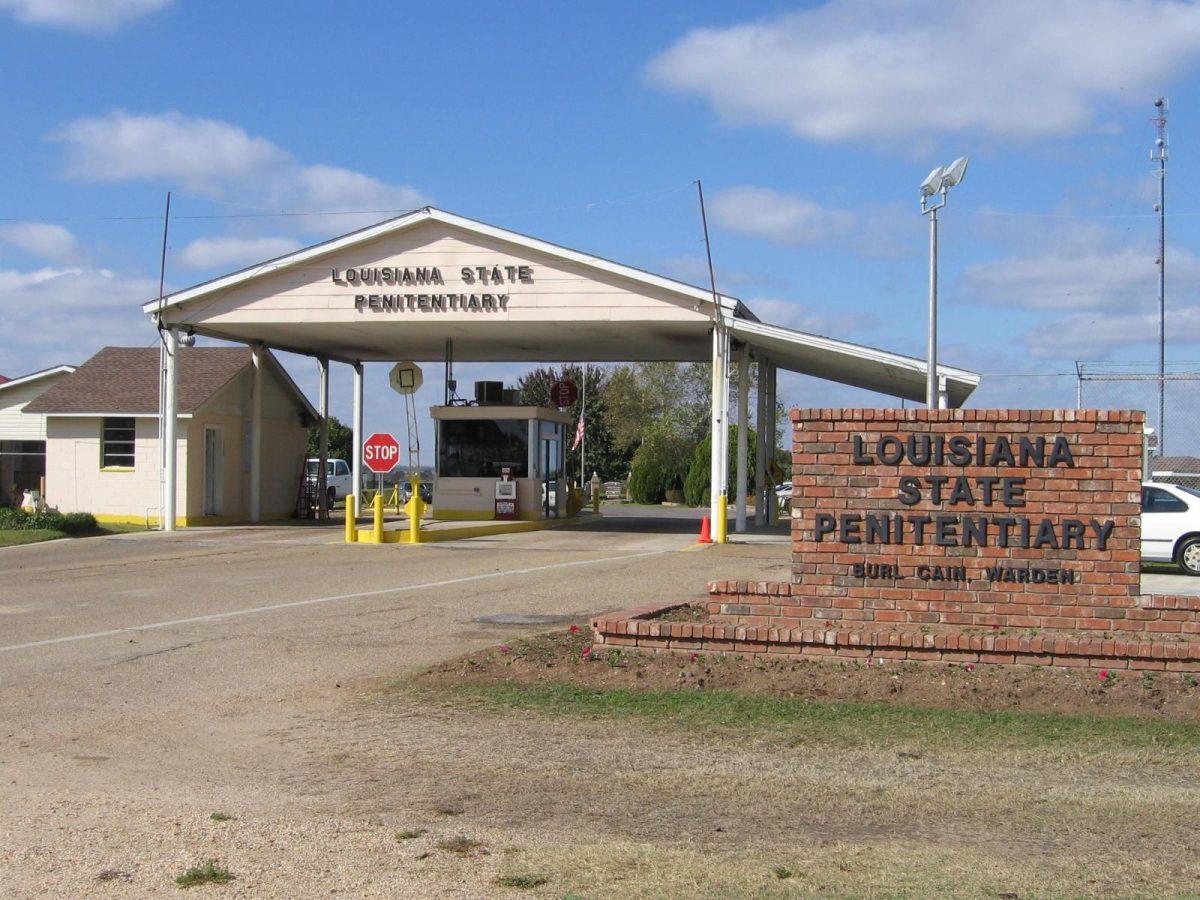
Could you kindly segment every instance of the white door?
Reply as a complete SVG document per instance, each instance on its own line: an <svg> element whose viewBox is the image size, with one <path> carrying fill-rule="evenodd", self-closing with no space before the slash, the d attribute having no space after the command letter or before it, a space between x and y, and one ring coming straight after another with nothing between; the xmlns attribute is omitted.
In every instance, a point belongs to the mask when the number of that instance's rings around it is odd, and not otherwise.
<svg viewBox="0 0 1200 900"><path fill-rule="evenodd" d="M204 452L204 473L203 516L218 516L222 514L223 480L223 436L220 426L206 425L205 429Z"/></svg>

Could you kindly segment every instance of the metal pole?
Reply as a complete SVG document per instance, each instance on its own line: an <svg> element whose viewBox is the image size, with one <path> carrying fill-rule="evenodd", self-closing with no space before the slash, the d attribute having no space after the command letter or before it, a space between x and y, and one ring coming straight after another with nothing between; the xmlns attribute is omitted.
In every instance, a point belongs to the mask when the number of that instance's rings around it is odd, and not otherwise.
<svg viewBox="0 0 1200 900"><path fill-rule="evenodd" d="M929 311L927 365L926 406L932 411L938 408L937 349L937 254L938 250L937 207L930 210L930 261L929 284Z"/></svg>
<svg viewBox="0 0 1200 900"><path fill-rule="evenodd" d="M322 521L329 519L328 486L327 474L329 451L329 424L328 415L329 393L329 363L327 358L322 357L318 359L319 371L319 413L320 417L319 428L318 469L316 482L318 494L318 518Z"/></svg>
<svg viewBox="0 0 1200 900"><path fill-rule="evenodd" d="M352 459L351 463L352 475L351 493L356 499L355 509L357 509L357 499L361 490L363 442L363 364L359 362L353 365L352 431ZM351 509L348 503L347 510Z"/></svg>
<svg viewBox="0 0 1200 900"><path fill-rule="evenodd" d="M1160 114L1159 144L1158 148L1159 168L1159 238L1158 269L1159 341L1159 425L1158 448L1159 456L1165 455L1165 268L1165 191L1167 154L1162 130L1165 126L1165 115Z"/></svg>

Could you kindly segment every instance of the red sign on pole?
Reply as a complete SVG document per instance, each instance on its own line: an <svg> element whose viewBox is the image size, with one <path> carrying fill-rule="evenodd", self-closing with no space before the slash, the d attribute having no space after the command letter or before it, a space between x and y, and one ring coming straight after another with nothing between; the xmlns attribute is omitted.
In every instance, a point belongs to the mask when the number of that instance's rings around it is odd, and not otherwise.
<svg viewBox="0 0 1200 900"><path fill-rule="evenodd" d="M552 385L550 392L551 403L560 408L566 408L574 405L579 396L579 390L576 384L570 380L564 379L556 382Z"/></svg>
<svg viewBox="0 0 1200 900"><path fill-rule="evenodd" d="M400 460L400 444L393 435L384 433L375 433L366 439L363 445L363 462L370 471L377 474L386 474L396 467Z"/></svg>

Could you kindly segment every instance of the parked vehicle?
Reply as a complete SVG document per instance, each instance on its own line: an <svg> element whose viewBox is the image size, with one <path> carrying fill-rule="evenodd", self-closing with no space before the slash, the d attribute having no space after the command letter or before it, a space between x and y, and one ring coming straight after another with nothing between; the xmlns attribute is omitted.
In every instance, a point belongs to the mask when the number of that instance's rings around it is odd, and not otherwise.
<svg viewBox="0 0 1200 900"><path fill-rule="evenodd" d="M1143 560L1175 563L1189 575L1200 576L1200 490L1163 482L1147 482L1142 485L1141 550Z"/></svg>
<svg viewBox="0 0 1200 900"><path fill-rule="evenodd" d="M326 484L330 505L352 493L352 473L349 465L345 460L339 459L327 459ZM319 459L310 459L306 460L306 470L308 482L313 482L317 480L319 469Z"/></svg>
<svg viewBox="0 0 1200 900"><path fill-rule="evenodd" d="M432 504L432 494L433 486L431 482L421 482L419 486L419 493L422 501L428 504ZM411 482L407 481L400 481L399 486L400 498L403 503L407 503L411 496Z"/></svg>

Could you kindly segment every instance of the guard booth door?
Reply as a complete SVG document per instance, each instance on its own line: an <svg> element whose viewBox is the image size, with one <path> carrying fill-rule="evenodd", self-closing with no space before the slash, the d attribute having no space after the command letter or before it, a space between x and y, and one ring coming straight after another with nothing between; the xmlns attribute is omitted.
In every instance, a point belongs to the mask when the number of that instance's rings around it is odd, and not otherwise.
<svg viewBox="0 0 1200 900"><path fill-rule="evenodd" d="M558 490L563 466L561 424L542 421L540 425L540 458L542 473L542 497L543 515L548 518L557 516L559 505Z"/></svg>

